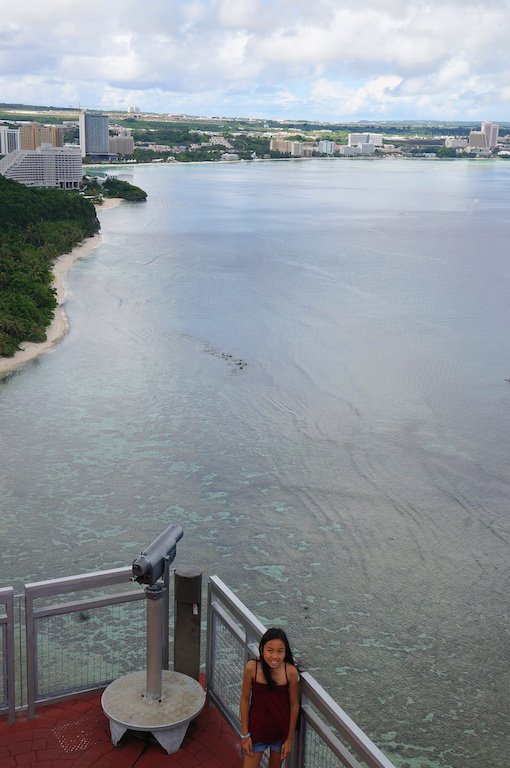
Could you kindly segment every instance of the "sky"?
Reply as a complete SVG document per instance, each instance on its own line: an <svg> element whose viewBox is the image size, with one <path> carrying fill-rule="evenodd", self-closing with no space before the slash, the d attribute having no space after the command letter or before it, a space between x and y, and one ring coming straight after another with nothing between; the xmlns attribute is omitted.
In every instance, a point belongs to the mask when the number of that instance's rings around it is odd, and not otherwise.
<svg viewBox="0 0 510 768"><path fill-rule="evenodd" d="M0 79L0 102L115 110L138 106L142 112L212 116L339 122L399 120L480 121L508 122L510 118L510 0L501 0L277 0L88 0L79 3L65 0L0 0Z"/></svg>

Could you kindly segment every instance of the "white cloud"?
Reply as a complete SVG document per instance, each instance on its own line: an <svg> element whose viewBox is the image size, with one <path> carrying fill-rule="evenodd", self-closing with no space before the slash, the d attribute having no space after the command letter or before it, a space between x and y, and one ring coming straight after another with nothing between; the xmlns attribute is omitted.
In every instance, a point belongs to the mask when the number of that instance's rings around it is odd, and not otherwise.
<svg viewBox="0 0 510 768"><path fill-rule="evenodd" d="M366 0L361 4L354 0L315 0L226 0L145 0L142 6L134 0L88 0L87 4L70 6L59 0L11 4L8 19L0 22L0 80L4 101L63 104L73 94L83 101L102 103L109 97L122 104L134 93L141 108L158 111L164 103L178 101L184 111L213 111L213 96L226 114L248 114L251 104L261 115L266 104L268 115L319 118L427 117L423 110L447 110L452 117L469 119L482 108L485 116L504 121L509 105L510 56L506 33L510 26L510 4L500 0L484 6L475 0Z"/></svg>
<svg viewBox="0 0 510 768"><path fill-rule="evenodd" d="M396 98L395 91L401 84L401 78L391 75L368 80L363 86L356 87L352 86L348 87L341 82L321 79L316 82L312 89L311 99L317 106L328 102L331 109L338 119L350 119L355 115L364 112L368 115L372 115L376 106L381 111L383 117L388 105L395 103Z"/></svg>

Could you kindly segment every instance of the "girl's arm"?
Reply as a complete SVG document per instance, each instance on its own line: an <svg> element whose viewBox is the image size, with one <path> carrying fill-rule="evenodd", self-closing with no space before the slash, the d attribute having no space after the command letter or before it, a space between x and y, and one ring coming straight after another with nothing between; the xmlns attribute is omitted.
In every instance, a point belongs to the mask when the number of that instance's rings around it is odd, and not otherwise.
<svg viewBox="0 0 510 768"><path fill-rule="evenodd" d="M296 667L288 665L289 694L290 706L290 714L289 729L287 737L282 746L281 756L282 762L290 754L299 713L299 696L298 671Z"/></svg>
<svg viewBox="0 0 510 768"><path fill-rule="evenodd" d="M241 736L248 734L249 710L251 691L255 673L255 662L252 660L247 663L245 667L240 702ZM245 754L252 755L252 743L251 736L241 742Z"/></svg>

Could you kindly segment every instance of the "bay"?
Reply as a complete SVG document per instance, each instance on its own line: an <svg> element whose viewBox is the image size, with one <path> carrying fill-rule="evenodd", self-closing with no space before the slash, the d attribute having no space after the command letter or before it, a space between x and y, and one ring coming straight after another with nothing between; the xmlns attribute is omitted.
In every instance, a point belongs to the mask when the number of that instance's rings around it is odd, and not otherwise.
<svg viewBox="0 0 510 768"><path fill-rule="evenodd" d="M136 167L120 175L149 192L147 203L128 203L100 213L104 243L68 274L70 334L52 351L0 381L2 586L128 564L164 526L176 521L186 530L175 562L199 565L205 574L217 573L266 624L285 626L300 661L400 768L506 768L509 718L509 514L510 304L509 297L510 165L502 161L352 160L348 159Z"/></svg>

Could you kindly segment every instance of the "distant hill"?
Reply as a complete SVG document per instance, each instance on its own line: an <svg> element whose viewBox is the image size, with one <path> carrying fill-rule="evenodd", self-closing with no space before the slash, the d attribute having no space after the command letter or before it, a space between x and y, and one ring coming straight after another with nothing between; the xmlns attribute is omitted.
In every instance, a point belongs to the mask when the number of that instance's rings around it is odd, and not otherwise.
<svg viewBox="0 0 510 768"><path fill-rule="evenodd" d="M60 107L50 106L32 105L16 104L4 103L0 103L0 109L9 109L26 110L31 109L39 111L44 110L61 110L65 108Z"/></svg>

